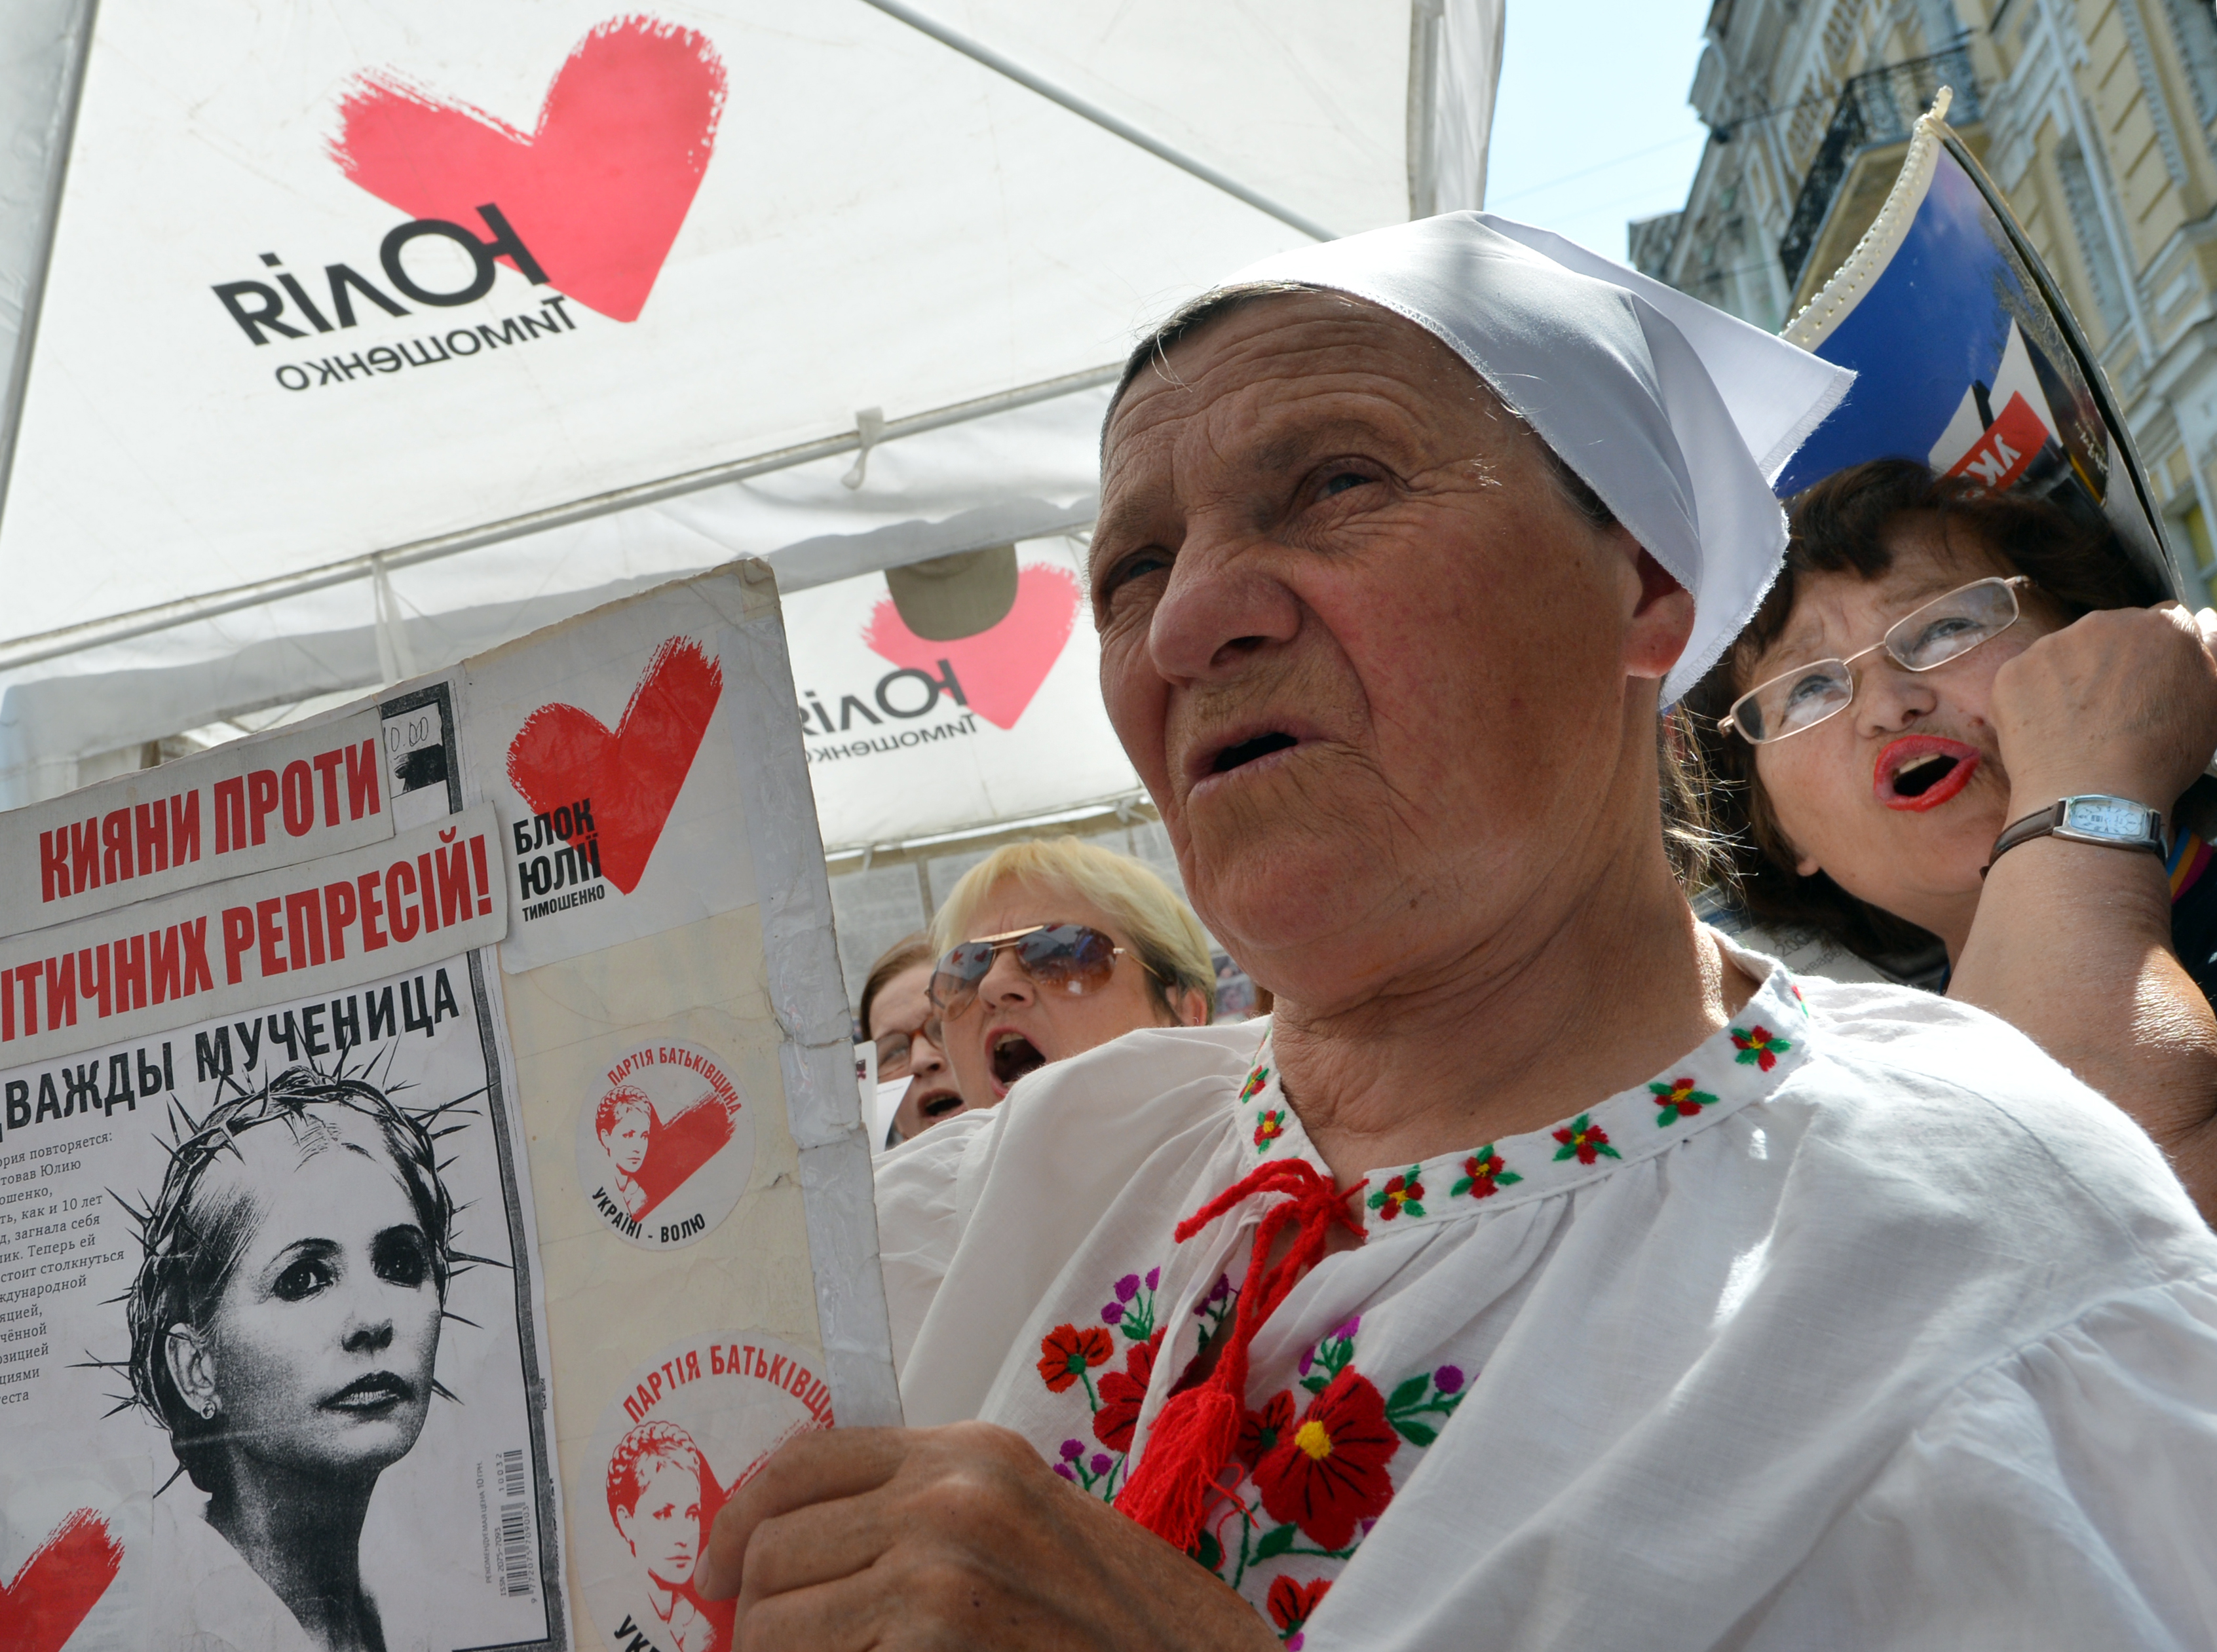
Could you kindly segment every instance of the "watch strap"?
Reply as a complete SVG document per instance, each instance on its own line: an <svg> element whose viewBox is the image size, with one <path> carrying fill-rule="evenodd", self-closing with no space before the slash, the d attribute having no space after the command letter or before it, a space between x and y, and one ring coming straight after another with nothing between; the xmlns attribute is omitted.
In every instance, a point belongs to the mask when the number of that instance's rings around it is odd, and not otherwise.
<svg viewBox="0 0 2217 1652"><path fill-rule="evenodd" d="M2147 850L2160 859L2168 859L2168 845L2162 812L2125 799L2102 798L2099 801L2127 804L2142 811L2154 823L2155 836L2136 840L2097 835L2080 829L2064 830L2072 805L2086 798L2067 796L2006 826L1994 841L1985 866L1981 869L1982 878L2004 853L2039 837L2060 835L2069 841L2127 850Z"/></svg>
<svg viewBox="0 0 2217 1652"><path fill-rule="evenodd" d="M2064 799L2008 824L1998 836L1991 848L1986 866L1981 869L1982 878L2004 853L2027 841L2052 834L2066 806Z"/></svg>

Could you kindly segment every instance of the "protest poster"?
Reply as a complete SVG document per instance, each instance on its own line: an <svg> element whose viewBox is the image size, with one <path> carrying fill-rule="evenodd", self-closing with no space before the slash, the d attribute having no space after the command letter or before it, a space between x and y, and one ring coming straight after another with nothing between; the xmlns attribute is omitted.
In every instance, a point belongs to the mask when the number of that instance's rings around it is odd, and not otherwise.
<svg viewBox="0 0 2217 1652"><path fill-rule="evenodd" d="M1932 110L1917 121L1901 171L1871 230L1782 334L1788 340L1858 374L1846 397L1795 453L1774 485L1787 499L1844 468L1879 458L1906 458L1995 490L2023 490L2112 527L2124 551L2158 587L2175 595L2183 589L2129 432L2103 371L2054 280L1976 157L1944 121L1950 94L1943 88Z"/></svg>
<svg viewBox="0 0 2217 1652"><path fill-rule="evenodd" d="M34 1652L320 1652L334 1648L724 1652L732 1616L692 1587L715 1509L783 1440L814 1427L899 1421L875 1255L869 1160L791 675L773 582L753 563L648 592L343 711L0 817L0 1622Z"/></svg>

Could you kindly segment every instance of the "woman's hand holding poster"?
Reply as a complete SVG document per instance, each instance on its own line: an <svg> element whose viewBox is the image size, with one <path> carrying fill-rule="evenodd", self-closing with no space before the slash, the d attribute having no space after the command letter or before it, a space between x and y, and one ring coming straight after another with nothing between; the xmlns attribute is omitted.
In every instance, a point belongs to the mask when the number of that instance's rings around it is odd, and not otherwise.
<svg viewBox="0 0 2217 1652"><path fill-rule="evenodd" d="M692 1587L708 1520L775 1446L805 1428L898 1420L844 1002L775 594L752 564L647 593L345 711L0 817L0 1624L22 1651L361 1652L606 1645L622 1652L723 1652L732 1616Z"/></svg>

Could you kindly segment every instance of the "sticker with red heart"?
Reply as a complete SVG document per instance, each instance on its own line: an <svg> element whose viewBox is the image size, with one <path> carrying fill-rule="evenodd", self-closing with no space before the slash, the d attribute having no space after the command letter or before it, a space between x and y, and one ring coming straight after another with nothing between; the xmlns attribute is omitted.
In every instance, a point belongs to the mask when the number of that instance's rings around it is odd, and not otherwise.
<svg viewBox="0 0 2217 1652"><path fill-rule="evenodd" d="M695 641L679 637L657 649L613 732L594 715L566 702L547 703L530 713L508 748L507 774L511 785L534 811L563 818L571 846L590 849L591 864L625 895L636 891L695 759L724 686L720 666Z"/></svg>
<svg viewBox="0 0 2217 1652"><path fill-rule="evenodd" d="M116 1579L125 1551L99 1513L87 1507L67 1516L0 1590L0 1647L6 1652L59 1652Z"/></svg>
<svg viewBox="0 0 2217 1652"><path fill-rule="evenodd" d="M658 1251L692 1243L722 1223L746 1189L753 1165L752 1122L738 1084L719 1057L699 1046L665 1039L633 1048L614 1061L578 1110L576 1143L580 1186L605 1227L634 1245Z"/></svg>
<svg viewBox="0 0 2217 1652"><path fill-rule="evenodd" d="M389 71L361 74L342 99L330 155L355 184L413 218L438 219L474 229L481 204L494 203L556 289L609 318L629 323L639 315L688 214L712 156L726 96L726 69L703 34L650 17L627 15L605 22L586 35L553 77L533 131L526 133L467 104L411 84Z"/></svg>
<svg viewBox="0 0 2217 1652"><path fill-rule="evenodd" d="M614 1646L623 1647L641 1635L671 1652L728 1652L732 1632L732 1604L706 1602L694 1586L698 1560L718 1510L790 1439L833 1423L830 1390L817 1357L755 1332L729 1332L691 1338L664 1349L608 1406L585 1452L579 1501L604 1493L606 1513L578 1512L574 1557L588 1608Z"/></svg>
<svg viewBox="0 0 2217 1652"><path fill-rule="evenodd" d="M901 619L891 596L878 602L864 628L863 639L874 651L898 666L939 675L942 664L952 669L968 708L1001 730L1012 730L1063 653L1074 628L1078 599L1078 579L1067 569L1034 564L1020 569L1016 601L1006 616L985 632L946 642L917 637Z"/></svg>

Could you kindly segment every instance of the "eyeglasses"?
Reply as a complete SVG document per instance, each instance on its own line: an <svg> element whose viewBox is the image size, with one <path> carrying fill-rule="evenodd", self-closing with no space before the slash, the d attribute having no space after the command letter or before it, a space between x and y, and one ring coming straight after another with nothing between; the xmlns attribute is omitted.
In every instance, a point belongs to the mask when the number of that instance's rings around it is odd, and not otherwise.
<svg viewBox="0 0 2217 1652"><path fill-rule="evenodd" d="M893 1030L879 1034L875 1040L879 1073L881 1082L907 1076L914 1043L921 1039L943 1050L943 1032L940 1016L936 1013L915 1026L905 1030Z"/></svg>
<svg viewBox="0 0 2217 1652"><path fill-rule="evenodd" d="M1845 659L1825 659L1803 665L1764 681L1735 700L1718 727L1735 731L1753 745L1780 740L1809 729L1846 709L1856 693L1853 664L1882 648L1895 664L1910 672L1923 673L1958 658L2008 629L2020 616L2017 590L2030 583L2024 576L1987 577L1968 583L1928 602L1890 626L1879 642Z"/></svg>
<svg viewBox="0 0 2217 1652"><path fill-rule="evenodd" d="M1001 950L1011 950L1024 973L1042 989L1070 996L1084 996L1106 986L1113 976L1115 959L1126 953L1108 935L1091 928L1072 924L1045 925L966 940L942 957L929 987L929 998L942 1017L960 1015L975 1001L979 989Z"/></svg>

